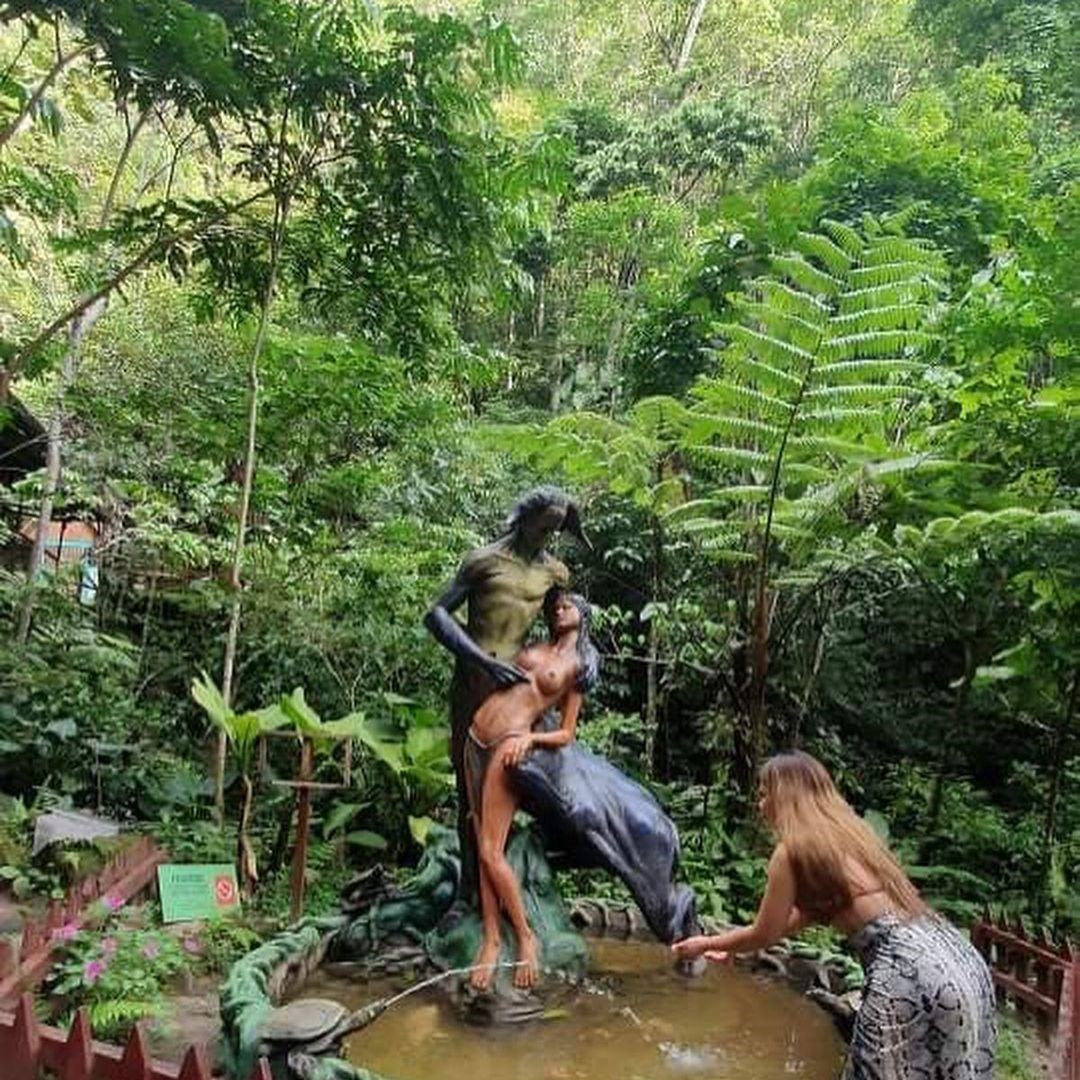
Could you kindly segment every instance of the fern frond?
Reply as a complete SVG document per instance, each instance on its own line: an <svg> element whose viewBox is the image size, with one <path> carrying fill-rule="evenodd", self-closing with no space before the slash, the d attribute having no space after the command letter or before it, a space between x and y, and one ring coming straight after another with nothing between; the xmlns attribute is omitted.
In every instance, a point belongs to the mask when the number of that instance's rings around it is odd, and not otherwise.
<svg viewBox="0 0 1080 1080"><path fill-rule="evenodd" d="M944 269L944 260L928 241L900 236L886 236L870 242L864 250L859 261L863 267L873 267L888 263L897 263L906 262L920 265L926 270L938 272Z"/></svg>
<svg viewBox="0 0 1080 1080"><path fill-rule="evenodd" d="M818 387L807 391L804 398L814 403L834 402L838 405L868 405L880 403L886 404L906 400L910 395L910 391L901 386L866 383L853 383Z"/></svg>
<svg viewBox="0 0 1080 1080"><path fill-rule="evenodd" d="M713 497L690 500L666 511L663 515L665 522L676 525L693 520L701 515L718 512L722 509L720 502Z"/></svg>
<svg viewBox="0 0 1080 1080"><path fill-rule="evenodd" d="M749 327L736 323L722 324L717 328L718 332L729 341L737 342L762 361L776 365L791 365L801 370L808 363L813 360L813 354L789 342L762 333Z"/></svg>
<svg viewBox="0 0 1080 1080"><path fill-rule="evenodd" d="M680 531L687 534L708 535L729 544L737 543L742 535L742 531L730 522L720 518L703 517L697 517L677 522Z"/></svg>
<svg viewBox="0 0 1080 1080"><path fill-rule="evenodd" d="M854 258L827 236L819 234L800 231L795 238L794 245L795 249L804 255L819 260L830 274L840 277L854 265Z"/></svg>
<svg viewBox="0 0 1080 1080"><path fill-rule="evenodd" d="M832 476L832 472L824 467L807 462L785 461L782 468L782 477L785 482L804 483L820 483L826 481Z"/></svg>
<svg viewBox="0 0 1080 1080"><path fill-rule="evenodd" d="M839 406L827 408L810 408L802 410L799 415L800 428L805 431L829 431L848 424L863 424L872 425L880 421L881 414L880 408L853 406Z"/></svg>
<svg viewBox="0 0 1080 1080"><path fill-rule="evenodd" d="M679 400L665 396L654 396L639 400L632 408L631 413L642 429L659 438L670 439L676 437L685 427L691 418L690 410Z"/></svg>
<svg viewBox="0 0 1080 1080"><path fill-rule="evenodd" d="M847 460L861 461L872 460L880 456L880 449L840 438L820 435L800 435L790 437L789 442L793 449L817 454L823 456L828 455Z"/></svg>
<svg viewBox="0 0 1080 1080"><path fill-rule="evenodd" d="M772 445L780 440L782 433L781 429L775 425L762 421L722 414L699 414L687 433L693 445L706 445L714 436L721 435L736 439L743 439L765 445Z"/></svg>
<svg viewBox="0 0 1080 1080"><path fill-rule="evenodd" d="M889 414L915 395L910 375L928 369L917 354L934 340L931 330L945 264L934 248L920 240L909 240L874 217L865 218L862 234L839 222L823 222L823 234L800 232L794 245L798 251L772 259L772 276L751 282L748 299L736 306L738 322L719 328L730 346L719 358L723 378L700 381L694 391L699 422L689 426L690 449L718 480L744 480L714 491L712 517L723 525L714 531L695 525L694 532L717 558L751 561L763 531L762 503L773 502L775 535L795 564L862 485L910 467L891 448L883 433Z"/></svg>
<svg viewBox="0 0 1080 1080"><path fill-rule="evenodd" d="M811 351L815 349L822 336L823 328L821 318L816 323L810 322L801 317L776 308L766 303L740 303L738 311L743 315L765 329L771 335L790 342L800 348Z"/></svg>
<svg viewBox="0 0 1080 1080"><path fill-rule="evenodd" d="M788 523L778 518L774 518L772 525L772 531L778 538L785 539L812 540L816 537L812 529Z"/></svg>
<svg viewBox="0 0 1080 1080"><path fill-rule="evenodd" d="M755 359L743 352L733 350L724 357L724 363L729 374L736 374L770 392L790 396L797 393L803 382L802 378L790 374L774 366Z"/></svg>
<svg viewBox="0 0 1080 1080"><path fill-rule="evenodd" d="M952 469L957 463L933 455L923 454L921 455L907 455L870 463L865 466L865 471L870 477L877 478L893 475L904 474L916 471Z"/></svg>
<svg viewBox="0 0 1080 1080"><path fill-rule="evenodd" d="M724 563L741 564L754 564L758 558L750 552L724 546L716 542L706 540L701 545L702 549L712 558Z"/></svg>
<svg viewBox="0 0 1080 1080"><path fill-rule="evenodd" d="M738 468L768 468L773 464L772 455L762 452L739 447L703 445L695 448L695 452L713 463Z"/></svg>
<svg viewBox="0 0 1080 1080"><path fill-rule="evenodd" d="M933 336L923 331L913 330L890 330L886 331L870 331L836 337L822 342L819 351L822 358L829 362L838 362L844 360L898 354L906 351L913 352L923 349L933 340Z"/></svg>
<svg viewBox="0 0 1080 1080"><path fill-rule="evenodd" d="M819 365L814 369L812 381L814 385L830 384L850 377L863 381L870 379L887 379L894 375L927 371L929 364L915 360L888 358L890 359L869 359L844 361Z"/></svg>
<svg viewBox="0 0 1080 1080"><path fill-rule="evenodd" d="M844 285L843 281L816 267L798 254L783 256L773 256L771 263L775 270L794 284L809 292L832 297L843 291Z"/></svg>
<svg viewBox="0 0 1080 1080"><path fill-rule="evenodd" d="M751 415L766 419L785 420L790 416L792 405L788 402L763 392L726 380L714 379L701 383L695 390L695 396L710 410L718 412L726 412L730 409L744 409Z"/></svg>
<svg viewBox="0 0 1080 1080"><path fill-rule="evenodd" d="M124 1036L136 1022L161 1017L165 1008L161 1001L139 1000L121 998L103 1001L91 1002L88 1008L88 1018L94 1032L103 1038L118 1039Z"/></svg>
<svg viewBox="0 0 1080 1080"><path fill-rule="evenodd" d="M767 500L771 489L766 485L744 484L742 485L732 485L717 489L713 494L716 501L730 501L742 504L756 503Z"/></svg>
<svg viewBox="0 0 1080 1080"><path fill-rule="evenodd" d="M760 297L762 301L776 309L801 318L809 324L818 324L830 314L829 306L813 294L793 288L784 282L767 278L760 278L752 281L749 286L750 293Z"/></svg>
<svg viewBox="0 0 1080 1080"><path fill-rule="evenodd" d="M847 276L854 287L867 287L894 284L911 280L920 280L928 274L928 269L923 263L907 261L881 263L876 266L861 267L850 271Z"/></svg>
<svg viewBox="0 0 1080 1080"><path fill-rule="evenodd" d="M829 321L829 331L840 334L856 331L883 331L901 329L914 329L924 322L927 314L925 308L916 301L886 305L885 306L866 308L836 316Z"/></svg>
<svg viewBox="0 0 1080 1080"><path fill-rule="evenodd" d="M862 253L864 246L864 241L857 231L849 225L830 219L822 219L821 226L830 237L850 256L857 257Z"/></svg>
<svg viewBox="0 0 1080 1080"><path fill-rule="evenodd" d="M929 302L936 298L944 290L944 286L937 280L931 277L924 276L918 278L859 288L846 291L837 298L837 307L841 316L880 307Z"/></svg>

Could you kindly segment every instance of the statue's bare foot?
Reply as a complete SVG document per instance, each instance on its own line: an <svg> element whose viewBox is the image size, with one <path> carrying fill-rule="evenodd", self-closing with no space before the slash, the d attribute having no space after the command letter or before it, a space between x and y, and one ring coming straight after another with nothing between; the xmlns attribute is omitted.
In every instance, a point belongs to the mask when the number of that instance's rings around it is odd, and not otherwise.
<svg viewBox="0 0 1080 1080"><path fill-rule="evenodd" d="M519 963L515 970L513 981L515 988L528 989L534 986L538 980L539 974L539 962L538 943L536 937L530 934L520 941L518 958Z"/></svg>
<svg viewBox="0 0 1080 1080"><path fill-rule="evenodd" d="M491 940L485 939L474 961L475 967L471 974L469 981L471 986L476 990L482 992L489 990L494 977L495 965L498 959L500 943L498 939Z"/></svg>

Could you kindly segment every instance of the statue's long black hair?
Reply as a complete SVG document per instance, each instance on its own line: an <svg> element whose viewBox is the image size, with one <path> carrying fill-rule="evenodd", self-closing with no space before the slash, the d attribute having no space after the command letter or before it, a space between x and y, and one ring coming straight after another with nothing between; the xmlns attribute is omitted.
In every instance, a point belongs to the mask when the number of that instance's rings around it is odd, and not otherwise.
<svg viewBox="0 0 1080 1080"><path fill-rule="evenodd" d="M548 485L542 485L526 493L514 504L506 521L506 530L513 533L525 518L550 506L565 507L565 518L560 531L568 533L587 547L590 546L582 528L580 510L576 502L565 492L558 488Z"/></svg>
<svg viewBox="0 0 1080 1080"><path fill-rule="evenodd" d="M576 651L578 665L576 688L584 693L595 687L599 679L600 659L598 651L592 643L590 633L591 607L583 596L560 586L552 586L545 595L543 605L544 617L550 631L553 622L555 602L565 596L578 610L580 618Z"/></svg>

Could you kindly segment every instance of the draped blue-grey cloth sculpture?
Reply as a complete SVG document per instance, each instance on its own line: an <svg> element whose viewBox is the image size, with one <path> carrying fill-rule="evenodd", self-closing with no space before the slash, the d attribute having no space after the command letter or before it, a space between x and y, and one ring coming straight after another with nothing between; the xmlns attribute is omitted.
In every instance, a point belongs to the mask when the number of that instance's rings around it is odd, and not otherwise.
<svg viewBox="0 0 1080 1080"><path fill-rule="evenodd" d="M539 822L556 865L604 868L623 880L653 932L661 941L671 942L698 932L694 892L686 885L675 882L679 859L679 841L676 828L652 794L602 757L575 742L555 751L536 749L515 769L513 783L524 809Z"/></svg>

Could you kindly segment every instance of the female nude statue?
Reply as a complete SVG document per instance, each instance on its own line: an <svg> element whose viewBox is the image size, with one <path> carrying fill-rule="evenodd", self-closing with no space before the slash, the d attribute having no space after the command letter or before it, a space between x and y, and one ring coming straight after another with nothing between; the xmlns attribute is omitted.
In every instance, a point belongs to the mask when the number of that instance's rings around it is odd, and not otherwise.
<svg viewBox="0 0 1080 1080"><path fill-rule="evenodd" d="M510 826L519 801L511 783L510 771L522 763L532 748L558 749L572 742L584 692L595 683L600 659L588 636L589 608L583 598L555 586L544 599L544 612L551 640L520 651L514 661L525 679L490 695L475 712L464 747L464 767L470 810L478 846L483 939L471 980L474 987L485 991L490 985L501 942L499 908L504 909L518 938L518 961L513 984L524 989L533 986L538 976L538 943L527 921L518 882L504 854ZM534 727L549 709L559 708L562 724L554 731L534 731Z"/></svg>

